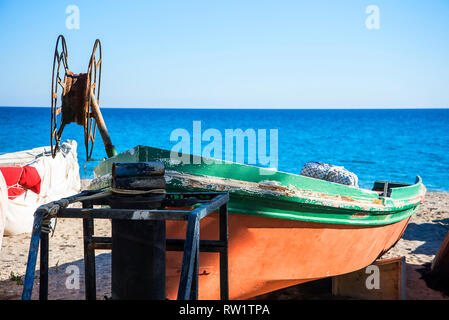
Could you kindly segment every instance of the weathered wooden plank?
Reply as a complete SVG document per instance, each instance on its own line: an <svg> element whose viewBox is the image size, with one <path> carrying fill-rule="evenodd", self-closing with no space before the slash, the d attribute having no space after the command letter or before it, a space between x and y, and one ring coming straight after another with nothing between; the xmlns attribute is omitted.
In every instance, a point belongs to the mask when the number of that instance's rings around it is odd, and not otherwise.
<svg viewBox="0 0 449 320"><path fill-rule="evenodd" d="M141 190L162 189L166 189L166 182L164 177L154 177L146 176L148 177L140 176L131 176L129 177L118 177L113 180L112 187L119 189Z"/></svg>
<svg viewBox="0 0 449 320"><path fill-rule="evenodd" d="M143 176L163 176L165 173L165 167L163 162L138 162L136 163L113 163L112 168L112 178L122 177Z"/></svg>
<svg viewBox="0 0 449 320"><path fill-rule="evenodd" d="M373 264L365 268L343 275L332 277L332 294L338 296L343 296L357 299L372 300L403 300L406 296L406 286L405 257L395 258L375 261Z"/></svg>

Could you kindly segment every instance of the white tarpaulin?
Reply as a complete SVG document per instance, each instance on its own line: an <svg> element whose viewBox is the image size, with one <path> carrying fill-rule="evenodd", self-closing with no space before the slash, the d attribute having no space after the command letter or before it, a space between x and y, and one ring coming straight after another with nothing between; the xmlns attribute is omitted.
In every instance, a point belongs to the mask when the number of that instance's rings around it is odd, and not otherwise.
<svg viewBox="0 0 449 320"><path fill-rule="evenodd" d="M2 174L0 172L0 251L1 249L2 241L4 229L5 228L7 208L8 202L8 197L7 186Z"/></svg>
<svg viewBox="0 0 449 320"><path fill-rule="evenodd" d="M77 143L73 140L69 140L61 144L60 149L54 159L52 157L50 147L43 147L30 150L1 155L0 158L0 166L24 166L26 165L35 167L39 174L41 179L41 186L39 195L29 190L14 199L7 200L6 212L1 211L5 220L5 235L12 235L27 232L31 232L32 228L35 210L41 205L78 193L80 189L80 184L79 167L77 159ZM4 210L4 199L0 198L1 204L0 208ZM3 192L4 186L1 186L2 190L2 195L7 189Z"/></svg>

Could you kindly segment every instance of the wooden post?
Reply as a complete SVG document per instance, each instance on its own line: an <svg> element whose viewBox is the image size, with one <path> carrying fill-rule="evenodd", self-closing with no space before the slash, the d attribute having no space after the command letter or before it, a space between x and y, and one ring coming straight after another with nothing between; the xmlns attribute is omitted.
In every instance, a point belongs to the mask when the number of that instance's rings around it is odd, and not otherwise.
<svg viewBox="0 0 449 320"><path fill-rule="evenodd" d="M92 216L87 218L83 218L83 231L84 253L85 281L85 292L86 300L96 300L96 277L95 254L94 249L90 245L94 231L94 222ZM83 208L93 208L92 204L88 202L83 202Z"/></svg>
<svg viewBox="0 0 449 320"><path fill-rule="evenodd" d="M432 275L436 276L439 280L449 287L449 231L445 237L432 263L431 269Z"/></svg>
<svg viewBox="0 0 449 320"><path fill-rule="evenodd" d="M164 219L158 220L130 220L112 219L112 299L153 300L166 300L165 280L166 276L166 224ZM165 169L163 163L159 162L142 164L140 163L124 164L113 163L113 173L112 186L119 189L140 190L165 189L165 180L163 176ZM142 201L137 201L136 197L132 195L120 198L117 202L111 202L111 209L129 207L136 209L158 209L166 193L145 196Z"/></svg>
<svg viewBox="0 0 449 320"><path fill-rule="evenodd" d="M117 155L117 152L115 148L112 144L105 122L102 116L101 112L94 94L92 90L90 92L91 106L94 116L100 132L102 138L105 145L107 155L110 157Z"/></svg>
<svg viewBox="0 0 449 320"><path fill-rule="evenodd" d="M40 273L39 300L48 300L48 274L49 252L49 235L45 232L41 232L40 237Z"/></svg>
<svg viewBox="0 0 449 320"><path fill-rule="evenodd" d="M166 187L166 181L163 176L157 177L133 176L135 177L116 177L113 181L113 188L123 189L140 190L163 189L167 188Z"/></svg>
<svg viewBox="0 0 449 320"><path fill-rule="evenodd" d="M229 300L229 293L228 270L228 212L227 203L220 207L219 214L220 241L224 243L225 245L224 249L220 251L220 296L221 300Z"/></svg>
<svg viewBox="0 0 449 320"><path fill-rule="evenodd" d="M151 220L147 221L139 220L128 220L112 219L112 226L112 299L117 300L166 300L166 294L165 281L166 277L166 227L165 220Z"/></svg>
<svg viewBox="0 0 449 320"><path fill-rule="evenodd" d="M114 162L112 166L112 176L114 179L118 177L123 177L144 176L144 177L151 176L164 176L165 172L165 167L163 162L149 162L127 163L118 163Z"/></svg>
<svg viewBox="0 0 449 320"><path fill-rule="evenodd" d="M336 296L344 296L356 299L373 300L406 300L406 276L405 267L406 269L405 257L399 257L385 260L378 260L368 267L346 274L338 276L332 277L332 294Z"/></svg>

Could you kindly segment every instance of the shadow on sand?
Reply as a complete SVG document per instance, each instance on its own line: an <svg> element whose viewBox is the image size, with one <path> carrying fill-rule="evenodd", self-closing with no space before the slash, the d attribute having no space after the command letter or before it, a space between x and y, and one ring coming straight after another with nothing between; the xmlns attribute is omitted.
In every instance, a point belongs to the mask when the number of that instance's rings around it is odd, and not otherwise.
<svg viewBox="0 0 449 320"><path fill-rule="evenodd" d="M56 266L50 267L49 271L48 300L85 300L84 273L84 259L80 259L72 262ZM109 299L111 295L111 253L101 253L96 256L96 272L97 300ZM8 280L0 281L0 288L2 288L0 294L0 300L12 300L21 299L24 275L21 275L21 280ZM35 277L32 294L32 300L39 299L39 270L37 269L35 273Z"/></svg>
<svg viewBox="0 0 449 320"><path fill-rule="evenodd" d="M417 254L435 255L449 230L449 218L444 218L446 219L435 220L431 223L415 224L417 223L410 223L407 228L402 238L411 241L422 241L424 243L413 250L412 253ZM449 283L431 273L431 263L425 263L422 267L415 270L421 275L421 279L423 279L428 287L441 292L445 295L449 297Z"/></svg>
<svg viewBox="0 0 449 320"><path fill-rule="evenodd" d="M418 254L435 255L449 229L449 218L444 218L446 219L435 220L431 223L425 223L419 224L413 223L409 223L402 238L402 239L410 241L418 241L425 242L410 253Z"/></svg>

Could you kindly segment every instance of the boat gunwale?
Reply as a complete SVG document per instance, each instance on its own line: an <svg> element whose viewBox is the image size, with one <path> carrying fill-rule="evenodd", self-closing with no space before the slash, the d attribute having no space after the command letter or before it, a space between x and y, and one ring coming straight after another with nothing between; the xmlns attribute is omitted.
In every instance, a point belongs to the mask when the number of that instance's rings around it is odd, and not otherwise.
<svg viewBox="0 0 449 320"><path fill-rule="evenodd" d="M408 218L419 208L419 204L423 201L426 189L422 183L421 177L417 176L414 184L393 188L390 197L381 197L378 191L352 187L296 174L279 171L274 172L288 179L292 177L316 182L318 186L336 186L325 192L304 189L303 192L311 192L320 193L327 197L343 197L335 191L347 189L356 191L355 195L350 196L351 200L347 202L331 200L324 201L319 197L300 197L283 195L263 194L254 194L240 190L229 191L231 198L240 197L251 198L255 201L278 201L284 205L289 202L291 210L286 213L272 212L268 206L259 211L249 209L243 210L235 208L230 204L231 211L240 214L263 216L267 217L325 223L365 225L371 225L390 224ZM101 170L107 173L107 166L111 165L115 158L119 162L128 162L163 161L170 169L166 172L175 171L177 164L173 164L170 158L164 157L158 157L158 153L171 153L168 150L138 145L99 164L95 169L96 177L92 183L93 187L99 183L101 179L105 179L108 174L98 175ZM307 212L301 215L294 206L320 208L324 211L336 210L347 211L343 214L339 213L323 213L314 216ZM243 181L259 185L261 181L257 182L229 178L186 171L188 175L198 177L205 176L225 180ZM255 169L265 169L256 166L236 163L224 160L218 160L224 163ZM177 185L177 189L192 190L200 190ZM375 201L378 203L359 205L361 201ZM103 189L108 187L107 179L100 183ZM287 188L290 187L280 182L280 186ZM196 171L200 170L190 164L189 170L193 167ZM228 191L210 189L210 191ZM201 169L206 167L201 162ZM208 188L199 188L203 191ZM121 156L124 161L119 160ZM199 157L193 155L189 157ZM273 203L273 207L277 204Z"/></svg>
<svg viewBox="0 0 449 320"><path fill-rule="evenodd" d="M391 214L391 212L409 208L421 201L421 197L419 195L408 200L398 200L386 198L384 202L382 196L375 200L383 201L381 203L369 203L368 200L363 200L346 197L344 198L351 198L346 200L338 195L326 194L316 195L319 191L295 189L294 190L300 193L305 193L305 195L291 195L283 194L279 190L278 194L274 194L275 191L269 190L273 193L254 192L245 191L236 189L231 191L224 189L217 190L212 188L210 190L219 191L227 191L231 193L239 194L247 196L257 196L270 198L274 200L280 200L295 203L300 203L321 206L327 208L343 208L348 210L363 211L369 211L373 214ZM192 177L201 177L205 178L210 176L179 173L182 176L190 176L185 178L192 180ZM229 183L242 180L229 179L211 176L215 178L224 179L223 184L229 185ZM179 177L173 177L173 171L167 170L166 173L169 177L169 180L174 179L179 181ZM413 187L421 183L420 180L417 184L408 186L405 188ZM292 189L285 187L286 192L291 191ZM260 183L252 183L260 186ZM310 193L315 193L315 195L310 195ZM324 197L326 201L321 200ZM330 198L335 197L335 199Z"/></svg>

